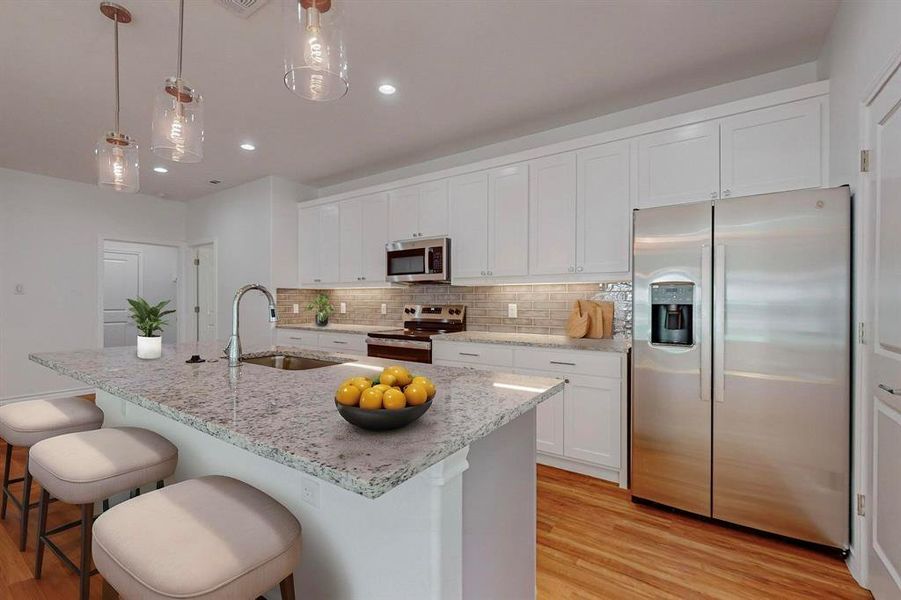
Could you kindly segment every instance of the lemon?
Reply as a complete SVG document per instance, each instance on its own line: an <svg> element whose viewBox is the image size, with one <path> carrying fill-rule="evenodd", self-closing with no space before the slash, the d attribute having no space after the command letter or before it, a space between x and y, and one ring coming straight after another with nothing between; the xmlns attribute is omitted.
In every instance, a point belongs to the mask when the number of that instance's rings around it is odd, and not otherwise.
<svg viewBox="0 0 901 600"><path fill-rule="evenodd" d="M383 404L383 392L375 388L368 388L362 391L360 399L360 408L372 410L377 409L381 409Z"/></svg>
<svg viewBox="0 0 901 600"><path fill-rule="evenodd" d="M335 399L340 404L348 406L357 406L360 400L361 392L359 388L353 385L341 385L336 392Z"/></svg>
<svg viewBox="0 0 901 600"><path fill-rule="evenodd" d="M385 369L385 373L394 376L398 385L403 386L410 384L412 380L412 378L408 370L401 366L393 365L395 366L390 366Z"/></svg>
<svg viewBox="0 0 901 600"><path fill-rule="evenodd" d="M413 377L412 384L417 384L421 385L425 387L429 398L430 399L434 397L436 393L436 388L433 382L429 378L422 376Z"/></svg>
<svg viewBox="0 0 901 600"><path fill-rule="evenodd" d="M362 391L368 388L372 388L372 382L368 378L362 377L356 377L351 380L351 385L358 387Z"/></svg>
<svg viewBox="0 0 901 600"><path fill-rule="evenodd" d="M425 403L428 398L428 394L425 386L418 384L409 384L404 390L404 394L409 405L417 406Z"/></svg>
<svg viewBox="0 0 901 600"><path fill-rule="evenodd" d="M388 390L392 387L383 383L379 383L381 384L373 385L373 389L378 389L382 391L383 393Z"/></svg>
<svg viewBox="0 0 901 600"><path fill-rule="evenodd" d="M383 372L380 378L380 383L392 387L396 384L397 380L396 376L392 374Z"/></svg>
<svg viewBox="0 0 901 600"><path fill-rule="evenodd" d="M384 409L394 410L403 408L408 404L404 393L395 389L388 389L383 396Z"/></svg>

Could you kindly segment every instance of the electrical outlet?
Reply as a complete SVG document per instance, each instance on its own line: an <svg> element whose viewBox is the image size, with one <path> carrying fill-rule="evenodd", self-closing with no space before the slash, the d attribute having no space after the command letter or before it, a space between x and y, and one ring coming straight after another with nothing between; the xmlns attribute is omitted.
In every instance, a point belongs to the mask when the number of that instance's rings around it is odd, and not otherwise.
<svg viewBox="0 0 901 600"><path fill-rule="evenodd" d="M513 303L509 303L508 306L508 318L517 318L517 304Z"/></svg>
<svg viewBox="0 0 901 600"><path fill-rule="evenodd" d="M387 307L386 303L382 303L380 309L380 311L382 315L386 315L387 313Z"/></svg>
<svg viewBox="0 0 901 600"><path fill-rule="evenodd" d="M347 310L347 307L345 302L341 302L340 305L340 314L346 314Z"/></svg>
<svg viewBox="0 0 901 600"><path fill-rule="evenodd" d="M306 502L312 506L318 508L319 506L320 487L318 482L311 479L303 478L301 488L301 498Z"/></svg>
<svg viewBox="0 0 901 600"><path fill-rule="evenodd" d="M17 295L24 295L25 293L24 287L23 284L19 283L20 284L16 284L14 294Z"/></svg>
<svg viewBox="0 0 901 600"><path fill-rule="evenodd" d="M295 304L297 303L293 304L293 314L298 314L299 312L299 304Z"/></svg>

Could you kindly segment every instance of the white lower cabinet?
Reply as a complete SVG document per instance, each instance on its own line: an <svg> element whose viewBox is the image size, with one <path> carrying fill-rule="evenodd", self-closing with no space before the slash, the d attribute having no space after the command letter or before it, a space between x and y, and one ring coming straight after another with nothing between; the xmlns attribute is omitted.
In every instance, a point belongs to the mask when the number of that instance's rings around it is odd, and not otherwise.
<svg viewBox="0 0 901 600"><path fill-rule="evenodd" d="M537 451L560 456L564 456L564 403L565 391L539 405L536 411L537 421Z"/></svg>
<svg viewBox="0 0 901 600"><path fill-rule="evenodd" d="M295 347L303 349L331 351L366 355L366 334L306 330L302 329L276 328L276 345Z"/></svg>
<svg viewBox="0 0 901 600"><path fill-rule="evenodd" d="M297 347L305 349L318 349L318 332L306 330L281 328L276 328L276 343L280 346L288 346Z"/></svg>
<svg viewBox="0 0 901 600"><path fill-rule="evenodd" d="M568 378L563 400L564 408L564 456L619 470L621 466L620 445L620 438L622 382L618 379L574 375Z"/></svg>

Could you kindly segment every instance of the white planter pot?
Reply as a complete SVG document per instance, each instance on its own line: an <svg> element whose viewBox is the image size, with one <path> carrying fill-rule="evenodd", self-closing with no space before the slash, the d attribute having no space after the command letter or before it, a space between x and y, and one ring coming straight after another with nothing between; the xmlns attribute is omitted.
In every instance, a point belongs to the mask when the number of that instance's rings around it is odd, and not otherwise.
<svg viewBox="0 0 901 600"><path fill-rule="evenodd" d="M157 359L161 357L161 337L149 337L137 336L137 357L143 359Z"/></svg>

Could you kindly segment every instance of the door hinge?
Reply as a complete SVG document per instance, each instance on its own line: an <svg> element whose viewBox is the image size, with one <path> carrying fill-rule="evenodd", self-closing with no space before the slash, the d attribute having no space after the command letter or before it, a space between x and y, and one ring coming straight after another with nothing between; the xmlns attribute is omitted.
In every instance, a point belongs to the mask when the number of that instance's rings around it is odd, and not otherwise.
<svg viewBox="0 0 901 600"><path fill-rule="evenodd" d="M860 150L860 172L865 173L870 172L870 150Z"/></svg>
<svg viewBox="0 0 901 600"><path fill-rule="evenodd" d="M866 501L865 503L866 498L864 494L857 494L857 515L862 516L866 516Z"/></svg>
<svg viewBox="0 0 901 600"><path fill-rule="evenodd" d="M199 314L200 312L200 307L198 306L194 306L194 312Z"/></svg>
<svg viewBox="0 0 901 600"><path fill-rule="evenodd" d="M865 329L865 322L858 322L858 343L864 345L862 344L866 344Z"/></svg>
<svg viewBox="0 0 901 600"><path fill-rule="evenodd" d="M199 266L200 264L200 260L199 258L195 258L193 261L193 263L195 266Z"/></svg>

